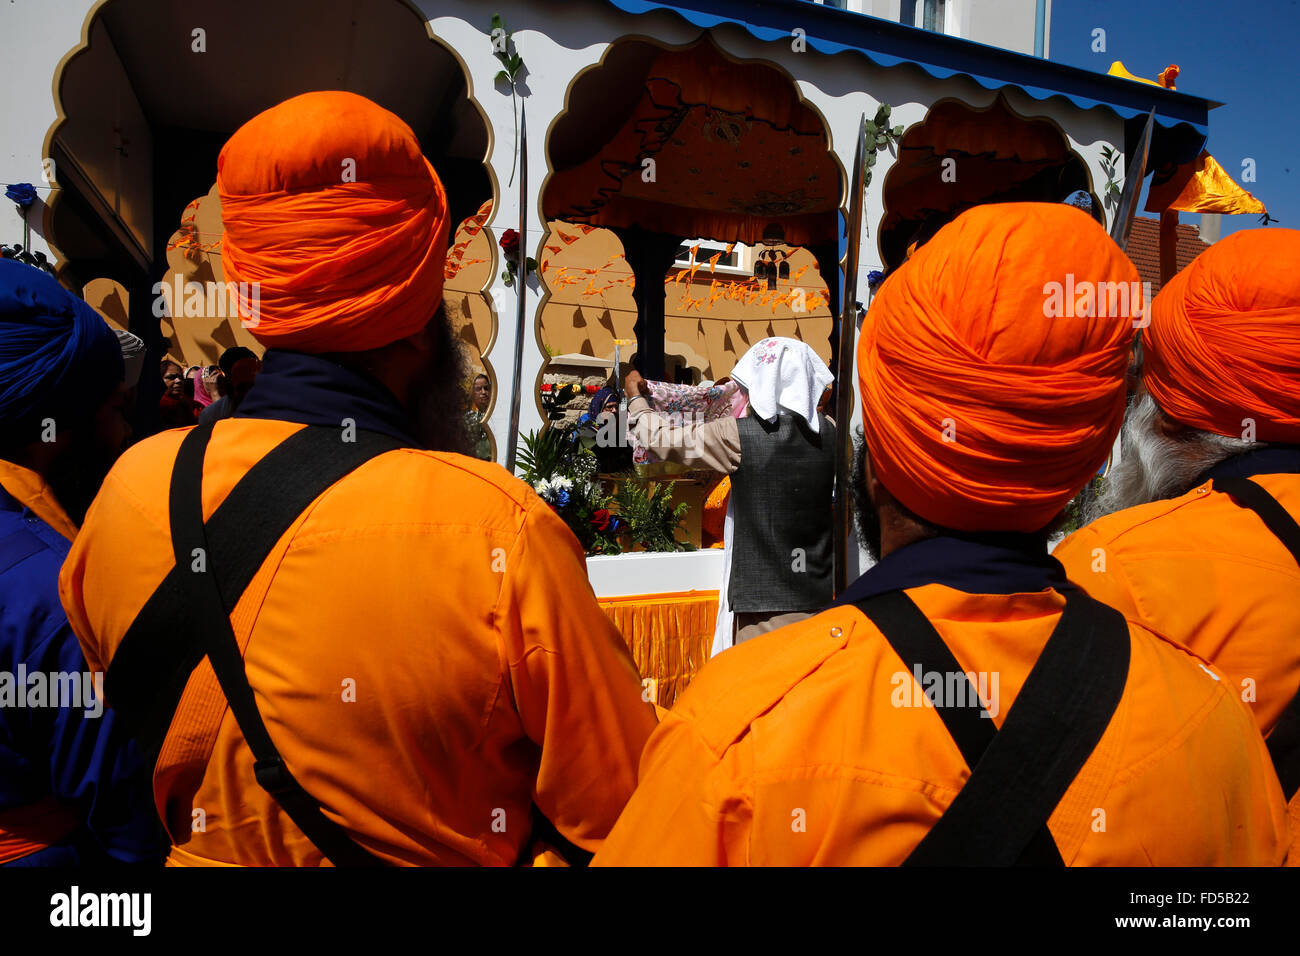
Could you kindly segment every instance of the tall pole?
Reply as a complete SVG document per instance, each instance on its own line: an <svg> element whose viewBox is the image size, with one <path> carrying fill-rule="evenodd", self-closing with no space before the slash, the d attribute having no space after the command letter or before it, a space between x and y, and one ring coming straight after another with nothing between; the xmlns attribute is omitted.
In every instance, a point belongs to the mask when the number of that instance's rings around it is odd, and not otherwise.
<svg viewBox="0 0 1300 956"><path fill-rule="evenodd" d="M851 382L856 334L857 278L865 186L865 112L860 119L853 173L850 180L850 211L847 226L847 248L844 268L836 374L837 378L836 429L839 448L836 457L836 488L833 519L834 581L836 595L842 593L848 584L847 547L851 529L850 492L852 452L851 420L853 401Z"/></svg>
<svg viewBox="0 0 1300 956"><path fill-rule="evenodd" d="M528 170L526 115L526 100L521 104L520 127L520 176L519 217L516 278L517 308L513 363L512 391L509 430L505 467L507 471L514 473L519 435L520 407L523 387L522 376L522 362L525 339L525 322L527 279Z"/></svg>

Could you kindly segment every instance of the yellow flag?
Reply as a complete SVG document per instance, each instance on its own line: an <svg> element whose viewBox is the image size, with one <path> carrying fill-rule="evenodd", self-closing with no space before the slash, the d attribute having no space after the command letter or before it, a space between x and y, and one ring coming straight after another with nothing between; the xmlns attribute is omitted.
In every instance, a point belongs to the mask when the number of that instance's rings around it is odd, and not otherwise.
<svg viewBox="0 0 1300 956"><path fill-rule="evenodd" d="M1162 178L1158 170L1149 189L1146 210L1153 213L1171 210L1199 213L1240 214L1261 214L1267 211L1263 203L1236 183L1208 152L1202 152L1198 158L1177 168L1171 178Z"/></svg>

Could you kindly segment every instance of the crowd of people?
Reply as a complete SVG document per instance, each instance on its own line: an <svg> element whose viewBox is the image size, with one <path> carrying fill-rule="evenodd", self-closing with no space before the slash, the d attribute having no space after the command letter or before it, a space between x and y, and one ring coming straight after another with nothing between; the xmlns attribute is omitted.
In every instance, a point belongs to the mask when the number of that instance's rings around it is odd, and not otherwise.
<svg viewBox="0 0 1300 956"><path fill-rule="evenodd" d="M633 428L644 442L731 475L737 549L731 581L736 643L711 659L671 711L652 705L623 639L595 601L577 541L541 498L495 463L473 433L491 400L488 379L474 380L474 418L452 415L465 377L441 301L449 217L443 188L410 129L393 114L349 92L309 92L254 117L226 143L218 163L227 280L263 282L257 337L266 355L227 351L216 371L163 363L165 431L131 444L125 414L143 351L41 269L0 261L0 864L116 862L180 865L697 864L1284 865L1300 826L1300 600L1300 231L1239 232L1214 245L1133 315L1086 307L1048 319L1045 283L1111 288L1137 281L1135 267L1090 215L1064 204L979 205L942 228L885 280L862 324L856 358L862 419L851 489L859 538L877 561L841 594L830 593L830 514L838 426L818 410L830 373L802 343L769 339L734 370L749 410L675 435L627 379ZM1118 436L1122 453L1079 531L1048 551L1068 506L1105 463ZM108 704L52 699L56 675L84 675ZM39 701L15 676L46 675ZM336 182L344 157L354 160L355 181Z"/></svg>

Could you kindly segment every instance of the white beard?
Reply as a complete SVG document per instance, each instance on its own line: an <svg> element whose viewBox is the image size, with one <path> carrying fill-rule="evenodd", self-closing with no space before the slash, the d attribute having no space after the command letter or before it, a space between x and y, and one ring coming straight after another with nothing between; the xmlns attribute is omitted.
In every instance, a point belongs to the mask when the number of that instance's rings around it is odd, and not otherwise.
<svg viewBox="0 0 1300 956"><path fill-rule="evenodd" d="M1108 514L1154 501L1178 497L1189 491L1204 472L1221 461L1261 446L1257 444L1194 429L1176 439L1162 434L1156 424L1161 411L1150 394L1144 392L1130 403L1121 434L1121 458L1104 479L1101 492L1086 510L1083 523L1088 524Z"/></svg>

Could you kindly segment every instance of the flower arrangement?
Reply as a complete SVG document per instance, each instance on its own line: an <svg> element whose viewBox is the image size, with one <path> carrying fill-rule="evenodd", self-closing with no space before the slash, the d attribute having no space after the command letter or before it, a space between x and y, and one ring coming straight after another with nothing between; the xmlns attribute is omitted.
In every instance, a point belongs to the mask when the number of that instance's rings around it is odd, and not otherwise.
<svg viewBox="0 0 1300 956"><path fill-rule="evenodd" d="M596 478L597 465L594 453L578 442L575 427L561 428L553 427L539 434L535 432L524 437L519 456L520 475L569 527L587 554L617 554L622 551L617 537L626 530L624 521L610 511L611 497Z"/></svg>
<svg viewBox="0 0 1300 956"><path fill-rule="evenodd" d="M675 538L688 507L684 502L673 507L671 483L647 484L631 474L621 481L617 493L611 495L597 478L596 452L579 436L577 425L554 427L524 436L519 455L520 475L568 526L588 555L620 554L630 542L651 551L691 550L691 546Z"/></svg>
<svg viewBox="0 0 1300 956"><path fill-rule="evenodd" d="M688 509L688 505L683 502L674 507L672 503L672 483L643 483L634 479L622 482L615 497L620 513L627 521L632 539L650 551L678 551L695 550L689 543L676 540L676 533Z"/></svg>

